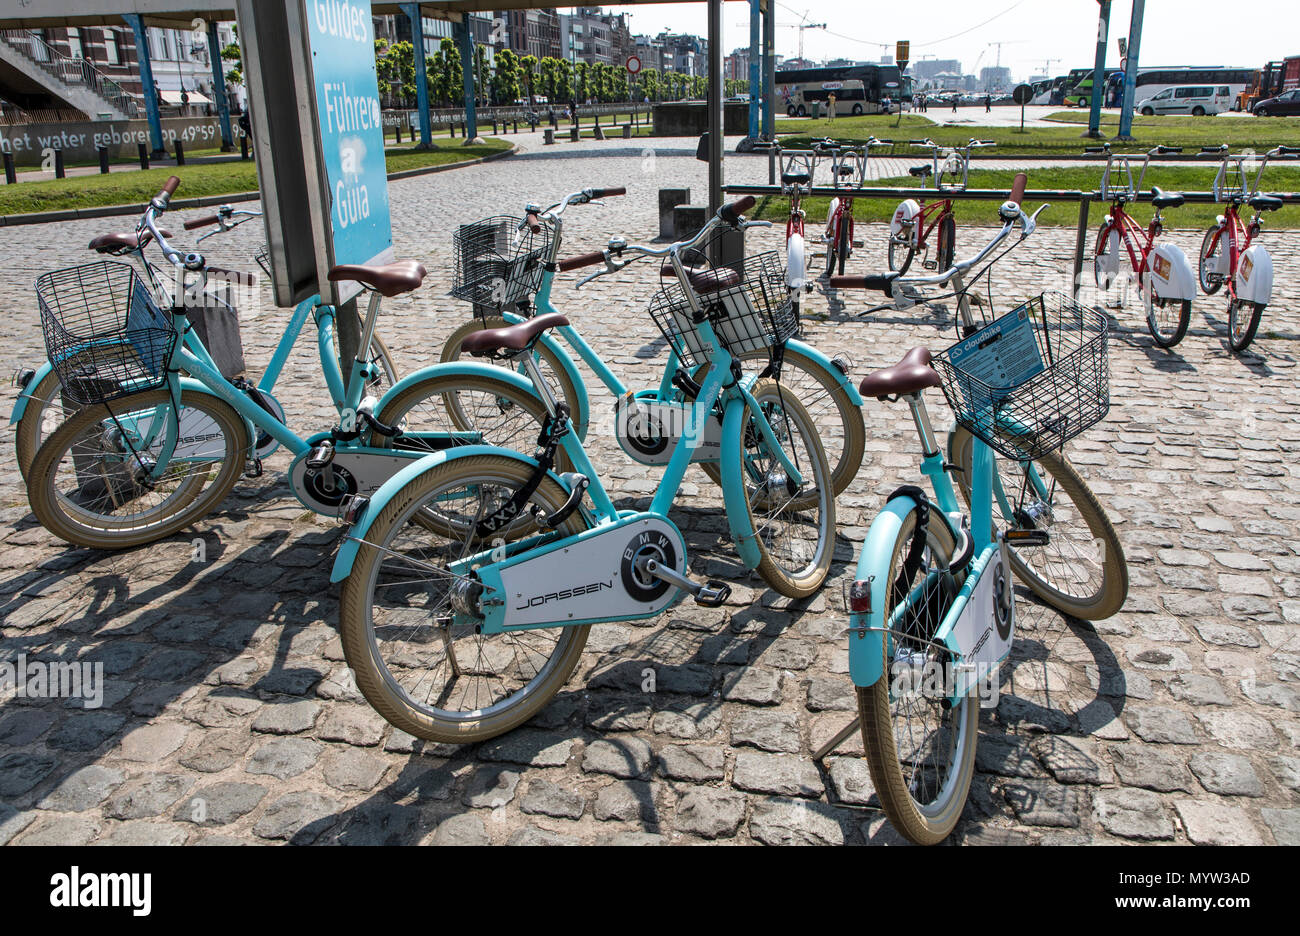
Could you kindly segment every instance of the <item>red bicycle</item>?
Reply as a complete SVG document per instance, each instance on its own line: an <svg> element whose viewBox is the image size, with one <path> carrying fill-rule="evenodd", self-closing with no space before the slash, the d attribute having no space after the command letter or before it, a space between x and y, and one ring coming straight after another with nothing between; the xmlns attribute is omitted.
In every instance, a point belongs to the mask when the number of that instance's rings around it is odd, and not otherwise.
<svg viewBox="0 0 1300 936"><path fill-rule="evenodd" d="M1191 304L1196 294L1196 280L1186 255L1178 246L1165 243L1155 246L1154 241L1163 231L1161 209L1182 206L1185 196L1152 187L1153 218L1145 231L1125 210L1125 205L1138 198L1151 157L1180 153L1182 148L1158 146L1146 152L1136 185L1132 177L1131 162L1137 154L1112 154L1109 144L1084 149L1086 155L1106 155L1107 163L1101 185L1101 198L1111 203L1109 213L1098 232L1094 254L1094 277L1099 290L1108 290L1118 277L1123 243L1142 300L1150 333L1158 346L1169 348L1177 345L1185 335L1190 322Z"/></svg>
<svg viewBox="0 0 1300 936"><path fill-rule="evenodd" d="M827 246L827 263L823 278L835 273L844 274L846 262L854 247L859 245L854 241L853 190L862 188L866 181L868 156L872 147L893 145L893 141L870 137L864 142L844 143L828 139L813 143L814 153L831 160L832 186L843 193L833 197L829 207L826 228L822 238Z"/></svg>
<svg viewBox="0 0 1300 936"><path fill-rule="evenodd" d="M1270 159L1300 155L1300 147L1280 146L1268 152L1259 166L1252 185L1247 182L1247 163L1254 155L1230 156L1227 144L1216 147L1203 147L1202 152L1220 155L1223 159L1213 186L1216 201L1227 204L1225 210L1204 236L1199 259L1199 279L1202 290L1208 295L1214 294L1226 283L1228 287L1228 336L1233 352L1243 351L1254 339L1265 307L1271 299L1273 273L1271 257L1262 245L1252 243L1261 230L1260 220L1263 212L1282 208L1282 198L1257 193L1264 169ZM1248 225L1243 224L1238 211L1244 203L1256 211Z"/></svg>
<svg viewBox="0 0 1300 936"><path fill-rule="evenodd" d="M796 318L800 315L801 296L808 287L805 244L805 213L801 200L811 192L818 154L811 150L795 150L783 151L779 143L754 143L754 151L771 151L781 164L781 193L790 199L790 209L786 222L786 280Z"/></svg>
<svg viewBox="0 0 1300 936"><path fill-rule="evenodd" d="M955 247L955 221L952 198L931 201L905 200L898 205L891 221L888 245L888 265L890 270L906 274L917 252L923 253L923 269L943 272L952 267ZM931 149L932 163L911 168L908 173L923 181L933 175L937 193L964 191L967 187L970 149L996 146L995 142L971 138L965 147L942 147L929 138L909 141L909 145ZM935 233L936 249L934 259L929 258L930 235Z"/></svg>

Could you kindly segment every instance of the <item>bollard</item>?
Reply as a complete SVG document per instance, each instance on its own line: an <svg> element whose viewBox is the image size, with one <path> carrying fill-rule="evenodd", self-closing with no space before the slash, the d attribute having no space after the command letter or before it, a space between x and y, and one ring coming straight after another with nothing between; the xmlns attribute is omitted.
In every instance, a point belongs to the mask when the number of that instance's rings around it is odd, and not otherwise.
<svg viewBox="0 0 1300 936"><path fill-rule="evenodd" d="M100 174L109 174L109 159L108 148L104 145L97 148L99 160Z"/></svg>
<svg viewBox="0 0 1300 936"><path fill-rule="evenodd" d="M395 134L395 142L400 145L402 142L401 126L399 124L394 126Z"/></svg>
<svg viewBox="0 0 1300 936"><path fill-rule="evenodd" d="M8 152L2 153L6 184L12 185L17 183L15 165L12 153Z"/></svg>
<svg viewBox="0 0 1300 936"><path fill-rule="evenodd" d="M597 140L605 140L604 128L597 121L594 125L593 130L593 138Z"/></svg>
<svg viewBox="0 0 1300 936"><path fill-rule="evenodd" d="M138 143L138 156L140 169L143 171L150 169L149 150L145 143Z"/></svg>
<svg viewBox="0 0 1300 936"><path fill-rule="evenodd" d="M185 165L185 160L184 149L182 140L178 138L175 142L175 155L177 167Z"/></svg>
<svg viewBox="0 0 1300 936"><path fill-rule="evenodd" d="M685 240L693 237L703 229L708 220L709 212L707 206L678 205L673 210L673 231L670 236L676 240Z"/></svg>
<svg viewBox="0 0 1300 936"><path fill-rule="evenodd" d="M249 148L247 135L241 135L240 141L241 151L241 159L246 161L249 157Z"/></svg>
<svg viewBox="0 0 1300 936"><path fill-rule="evenodd" d="M54 151L54 157L55 161L54 170L56 179L61 179L65 178L65 172L63 152L61 148Z"/></svg>
<svg viewBox="0 0 1300 936"><path fill-rule="evenodd" d="M659 234L661 238L673 238L675 229L674 220L674 211L678 206L690 204L690 188L664 188L659 190L658 196L659 204Z"/></svg>
<svg viewBox="0 0 1300 936"><path fill-rule="evenodd" d="M518 120L516 117L513 122L513 132L517 135L519 131Z"/></svg>
<svg viewBox="0 0 1300 936"><path fill-rule="evenodd" d="M493 136L498 135L498 130L497 119L495 116L492 118L493 130Z"/></svg>
<svg viewBox="0 0 1300 936"><path fill-rule="evenodd" d="M555 129L550 127L544 128L544 145L550 145L555 143ZM10 154L6 154L7 157Z"/></svg>
<svg viewBox="0 0 1300 936"><path fill-rule="evenodd" d="M632 136L632 125L626 123L622 125L622 137L625 139L630 139Z"/></svg>
<svg viewBox="0 0 1300 936"><path fill-rule="evenodd" d="M580 131L579 126L576 124L570 128L570 142L578 142L580 138Z"/></svg>

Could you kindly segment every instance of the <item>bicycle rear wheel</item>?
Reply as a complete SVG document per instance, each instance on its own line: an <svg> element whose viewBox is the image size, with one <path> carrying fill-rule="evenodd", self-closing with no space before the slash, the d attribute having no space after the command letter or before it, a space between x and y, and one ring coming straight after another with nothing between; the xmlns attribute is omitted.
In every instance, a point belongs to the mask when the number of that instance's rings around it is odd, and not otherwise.
<svg viewBox="0 0 1300 936"><path fill-rule="evenodd" d="M972 780L980 710L974 696L966 695L956 707L921 691L925 666L945 668L952 664L949 654L930 643L953 603L964 578L964 572L945 582L945 572L955 547L948 527L936 517L920 531L914 507L903 520L887 568L876 570L876 575L889 584L882 620L894 620L890 634L871 634L866 638L878 640L884 663L882 675L873 685L857 687L860 724L869 771L885 813L898 832L915 844L937 844L949 835L961 817ZM917 537L921 550L919 563L909 563Z"/></svg>
<svg viewBox="0 0 1300 936"><path fill-rule="evenodd" d="M212 394L182 390L178 415L180 440L164 473L156 479L148 477L170 428L157 432L154 420L167 420L174 405L168 390L157 390L78 410L44 441L31 463L27 484L33 514L48 531L75 545L108 549L131 547L158 540L202 518L223 500L241 475L249 445L243 419L233 408Z"/></svg>
<svg viewBox="0 0 1300 936"><path fill-rule="evenodd" d="M900 275L905 274L909 268L914 256L915 250L911 244L891 234L888 244L887 258L889 270L900 272Z"/></svg>
<svg viewBox="0 0 1300 936"><path fill-rule="evenodd" d="M995 463L993 517L995 528L1047 530L1051 539L1048 545L1009 549L1011 564L1016 576L1040 598L1063 613L1085 620L1102 620L1119 611L1127 597L1129 578L1122 545L1102 506L1074 467L1060 454L1050 453L1033 462L1032 476L1025 466L994 452ZM949 440L949 461L961 468L956 477L964 498L970 504L969 482L975 438L968 430L957 426Z"/></svg>
<svg viewBox="0 0 1300 936"><path fill-rule="evenodd" d="M1242 352L1254 341L1261 319L1264 305L1234 298L1230 300L1228 311L1229 324L1228 329L1230 346L1234 352Z"/></svg>
<svg viewBox="0 0 1300 936"><path fill-rule="evenodd" d="M795 394L808 411L817 427L832 474L834 492L837 497L847 489L861 468L865 449L865 424L862 407L854 405L840 381L816 360L788 346L783 354L780 384ZM748 371L759 370L766 366L770 356L766 349L735 354ZM699 466L716 483L720 484L721 475L717 463L704 462ZM694 376L700 381L706 368L697 368Z"/></svg>
<svg viewBox="0 0 1300 936"><path fill-rule="evenodd" d="M955 247L955 220L952 214L945 214L939 224L936 260L938 272L945 272L953 266Z"/></svg>
<svg viewBox="0 0 1300 936"><path fill-rule="evenodd" d="M495 737L530 719L557 693L575 669L588 636L588 626L530 630L485 636L474 625L455 623L451 604L473 589L473 578L452 572L449 565L469 555L511 542L537 531L529 509L534 506L549 514L563 506L568 495L551 477L544 478L517 520L485 542L472 534L475 521L497 509L528 481L530 468L514 458L485 454L453 460L416 476L386 504L368 531L340 595L340 628L344 652L362 694L389 723L419 738L462 745ZM577 535L589 526L584 512L576 510L561 523L559 535ZM432 513L441 518L434 533L424 517Z"/></svg>
<svg viewBox="0 0 1300 936"><path fill-rule="evenodd" d="M796 599L810 596L820 588L828 573L834 551L835 507L831 472L813 419L791 391L770 380L758 380L751 391L778 442L803 477L802 485L792 484L778 457L751 421L747 407L739 439L723 439L722 458L739 458L746 496L744 504L761 558L756 571L778 593Z"/></svg>
<svg viewBox="0 0 1300 936"><path fill-rule="evenodd" d="M1223 225L1218 225L1206 230L1199 253L1198 276L1201 289L1206 295L1213 295L1223 286L1223 280L1217 272L1227 240L1226 231Z"/></svg>

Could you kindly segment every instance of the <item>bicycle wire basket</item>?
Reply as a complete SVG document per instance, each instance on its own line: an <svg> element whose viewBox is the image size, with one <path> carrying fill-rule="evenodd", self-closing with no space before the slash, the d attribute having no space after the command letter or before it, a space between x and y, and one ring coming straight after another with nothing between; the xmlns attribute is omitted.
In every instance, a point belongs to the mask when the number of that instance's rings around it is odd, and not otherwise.
<svg viewBox="0 0 1300 936"><path fill-rule="evenodd" d="M1034 298L933 358L933 365L941 377L942 388L958 422L1000 454L1019 461L1030 461L1062 448L1070 440L1102 420L1109 410L1108 321L1102 311L1079 305L1063 294L1048 292ZM1006 358L989 357L998 353L994 347L1017 326L1032 333L1019 332L1019 340L1007 343ZM997 375L1019 371L1021 377L1017 383L1004 385Z"/></svg>
<svg viewBox="0 0 1300 936"><path fill-rule="evenodd" d="M35 283L48 359L59 378L64 396L85 407L163 386L167 378L166 368L179 335L173 322L151 294L149 286L131 265L108 260L43 274Z"/></svg>
<svg viewBox="0 0 1300 936"><path fill-rule="evenodd" d="M539 287L545 259L549 255L553 234L552 227L543 221L539 232L533 232L521 218L509 216L496 216L459 227L453 234L454 263L452 296L475 303L478 308L489 307L497 310L530 297Z"/></svg>
<svg viewBox="0 0 1300 936"><path fill-rule="evenodd" d="M270 247L268 242L262 246L255 255L255 260L265 273L269 280L274 278L270 264Z"/></svg>
<svg viewBox="0 0 1300 936"><path fill-rule="evenodd" d="M702 311L724 347L733 355L771 348L797 335L799 324L786 280L784 263L778 251L767 251L718 264L711 260L723 247L721 236L680 253ZM648 313L683 364L690 368L712 361L711 349L698 330L688 295L679 279L674 274L652 298ZM665 260L665 270L672 271L670 263Z"/></svg>

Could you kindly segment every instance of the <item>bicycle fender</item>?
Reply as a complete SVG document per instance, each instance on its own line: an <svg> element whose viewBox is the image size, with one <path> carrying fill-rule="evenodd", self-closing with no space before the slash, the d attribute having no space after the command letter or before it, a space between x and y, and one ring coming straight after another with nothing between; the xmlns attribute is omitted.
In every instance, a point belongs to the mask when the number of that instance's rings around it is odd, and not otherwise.
<svg viewBox="0 0 1300 936"><path fill-rule="evenodd" d="M806 343L796 339L791 339L786 344L787 350L794 350L818 364L821 368L831 374L848 397L849 401L855 406L861 407L864 403L856 384L845 374L835 367L829 358L817 349Z"/></svg>
<svg viewBox="0 0 1300 936"><path fill-rule="evenodd" d="M15 426L22 419L30 399L30 391L34 388L52 372L53 368L49 362L45 361L35 372L28 384L18 396L9 420L11 426Z"/></svg>
<svg viewBox="0 0 1300 936"><path fill-rule="evenodd" d="M795 233L791 235L787 243L787 262L786 279L788 288L796 291L804 288L806 277L805 245L803 235Z"/></svg>
<svg viewBox="0 0 1300 936"><path fill-rule="evenodd" d="M535 397L537 395L530 382L526 378L510 369L483 363L458 361L434 364L421 369L403 378L386 391L374 408L375 413L382 412L389 401L415 384L440 376L459 376L466 377L475 376L504 382Z"/></svg>
<svg viewBox="0 0 1300 936"><path fill-rule="evenodd" d="M890 499L871 524L860 554L854 581L870 581L870 611L849 614L849 667L851 679L856 686L867 687L875 684L884 674L884 655L882 651L884 616L894 546L907 515L918 507L911 496L899 495Z"/></svg>
<svg viewBox="0 0 1300 936"><path fill-rule="evenodd" d="M1271 257L1262 245L1256 244L1247 249L1239 260L1235 277L1236 297L1240 300L1247 301L1260 305L1267 305L1271 298L1273 279L1273 268Z"/></svg>
<svg viewBox="0 0 1300 936"><path fill-rule="evenodd" d="M532 468L537 466L536 460L511 450L487 445L469 445L431 454L412 462L388 479L370 498L361 516L347 532L331 571L330 582L336 583L346 579L350 574L361 545L375 519L393 498L406 484L425 472L457 459L481 455L494 455L514 458ZM548 472L556 480L561 481L553 472ZM566 490L567 486L560 482Z"/></svg>
<svg viewBox="0 0 1300 936"><path fill-rule="evenodd" d="M1176 245L1163 243L1152 249L1148 263L1148 275L1155 296L1163 299L1182 300L1194 300L1197 294L1198 284L1196 275L1184 251Z"/></svg>
<svg viewBox="0 0 1300 936"><path fill-rule="evenodd" d="M913 199L907 199L899 203L891 219L890 226L890 237L898 237L906 228L909 232L907 241L909 245L915 247L919 238L919 226L915 223L921 210L918 202Z"/></svg>

